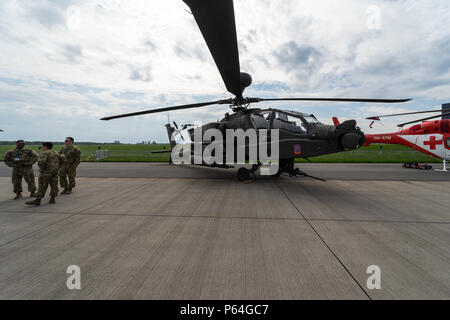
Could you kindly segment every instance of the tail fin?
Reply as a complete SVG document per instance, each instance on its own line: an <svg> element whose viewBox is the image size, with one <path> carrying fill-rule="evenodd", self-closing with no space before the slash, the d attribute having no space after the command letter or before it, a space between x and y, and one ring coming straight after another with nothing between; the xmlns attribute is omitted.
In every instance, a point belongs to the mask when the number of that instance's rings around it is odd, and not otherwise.
<svg viewBox="0 0 450 320"><path fill-rule="evenodd" d="M335 126L339 125L340 123L337 117L333 117L332 120L333 118L333 122Z"/></svg>

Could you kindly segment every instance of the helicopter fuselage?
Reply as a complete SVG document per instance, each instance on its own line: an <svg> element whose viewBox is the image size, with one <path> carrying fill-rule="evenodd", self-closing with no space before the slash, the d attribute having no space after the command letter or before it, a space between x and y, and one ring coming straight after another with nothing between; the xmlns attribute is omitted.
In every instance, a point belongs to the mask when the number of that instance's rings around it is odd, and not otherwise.
<svg viewBox="0 0 450 320"><path fill-rule="evenodd" d="M278 159L283 160L292 160L296 158L307 158L359 148L364 144L365 140L364 134L356 126L356 122L352 120L347 121L337 126L322 124L312 115L297 112L278 109L244 109L244 108L231 114L226 114L224 118L219 121L206 124L198 128L192 128L188 130L191 143L200 143L205 147L213 141L203 139L199 142L195 135L195 131L201 128L203 138L208 129L214 129L218 130L223 134L224 140L224 152L226 152L227 138L226 132L231 130L254 131L258 139L258 144L267 143L267 147L270 151L272 132L275 128L278 132L278 148L279 152ZM233 141L235 150L245 148L246 152L246 160L248 160L248 150L252 142L247 139L244 145L239 145L237 140ZM259 139L261 131L265 131L269 139L263 142ZM173 127L171 131L168 126L169 133L176 131Z"/></svg>

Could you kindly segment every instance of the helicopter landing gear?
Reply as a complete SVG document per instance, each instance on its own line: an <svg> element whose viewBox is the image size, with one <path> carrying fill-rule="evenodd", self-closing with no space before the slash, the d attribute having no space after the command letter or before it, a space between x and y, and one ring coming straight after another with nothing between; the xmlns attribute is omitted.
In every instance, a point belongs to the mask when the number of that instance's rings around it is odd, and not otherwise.
<svg viewBox="0 0 450 320"><path fill-rule="evenodd" d="M319 181L326 182L326 180L318 177L312 176L297 168L295 168L294 171L291 172L290 171L289 176L295 177L299 176L308 177Z"/></svg>
<svg viewBox="0 0 450 320"><path fill-rule="evenodd" d="M237 173L237 179L242 182L249 181L250 181L250 174L252 174L255 178L255 173L259 170L262 165L259 161L258 164L253 164L251 169L250 170L244 167L239 168L238 172Z"/></svg>
<svg viewBox="0 0 450 320"><path fill-rule="evenodd" d="M282 173L286 174L290 177L296 177L300 176L307 177L324 182L326 182L326 180L318 177L312 176L303 171L298 168L295 168L295 164L293 160L288 160L286 161L281 161L278 171L275 174L271 175L276 178L280 177ZM262 164L258 163L259 164L254 164L250 170L244 167L239 168L237 172L237 180L243 182L247 182L251 181L250 178L251 173L255 178L255 173L261 168Z"/></svg>
<svg viewBox="0 0 450 320"><path fill-rule="evenodd" d="M443 169L436 169L436 171L445 172L449 172L449 170L447 170L446 161L444 158L443 163Z"/></svg>
<svg viewBox="0 0 450 320"><path fill-rule="evenodd" d="M294 160L290 159L288 160L282 160L280 163L280 168L279 172L277 172L278 176L283 172L287 173L290 177L295 177L300 176L307 177L324 182L326 182L326 180L318 177L312 176L306 173L298 168L295 168L295 165Z"/></svg>
<svg viewBox="0 0 450 320"><path fill-rule="evenodd" d="M242 182L247 181L250 179L250 171L247 169L243 167L241 167L237 172L237 179Z"/></svg>

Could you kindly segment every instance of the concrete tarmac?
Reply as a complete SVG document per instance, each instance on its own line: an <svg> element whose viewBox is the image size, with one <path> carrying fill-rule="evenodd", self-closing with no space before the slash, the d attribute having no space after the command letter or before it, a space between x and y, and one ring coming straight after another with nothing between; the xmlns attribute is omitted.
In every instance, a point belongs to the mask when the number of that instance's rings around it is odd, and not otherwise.
<svg viewBox="0 0 450 320"><path fill-rule="evenodd" d="M8 168L0 166L0 299L368 299L450 299L450 173L401 169L398 165L362 165L309 164L301 167L308 173L329 179L326 183L306 178L260 178L250 184L234 181L234 170L229 170L149 164L83 163L80 167L77 185L74 194L58 196L56 205L49 205L47 196L40 207L27 207L22 200L13 200ZM81 290L68 290L66 269L70 264L81 267ZM367 268L373 264L381 268L381 289L370 290L367 286Z"/></svg>
<svg viewBox="0 0 450 320"><path fill-rule="evenodd" d="M192 179L235 179L237 168L225 169L196 166L187 166L169 165L165 163L125 163L105 162L101 163L85 162L80 164L76 174L80 177L97 178L169 178ZM353 163L338 163L334 164L320 163L303 163L296 166L311 175L330 180L408 181L450 181L450 171L448 174L432 170L403 169L400 164L375 164ZM0 177L9 177L11 173L11 169L0 163ZM442 169L442 164L433 164L433 168L438 169ZM259 179L272 179L269 177L259 176ZM37 167L35 171L37 175Z"/></svg>

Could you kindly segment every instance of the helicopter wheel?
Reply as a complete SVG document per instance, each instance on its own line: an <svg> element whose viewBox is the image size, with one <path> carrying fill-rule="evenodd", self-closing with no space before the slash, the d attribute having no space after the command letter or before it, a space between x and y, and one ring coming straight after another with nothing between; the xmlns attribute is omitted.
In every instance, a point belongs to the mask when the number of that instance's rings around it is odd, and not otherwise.
<svg viewBox="0 0 450 320"><path fill-rule="evenodd" d="M249 170L243 167L242 167L238 170L237 175L237 179L242 182L242 181L246 181L249 180L250 176L249 175Z"/></svg>

